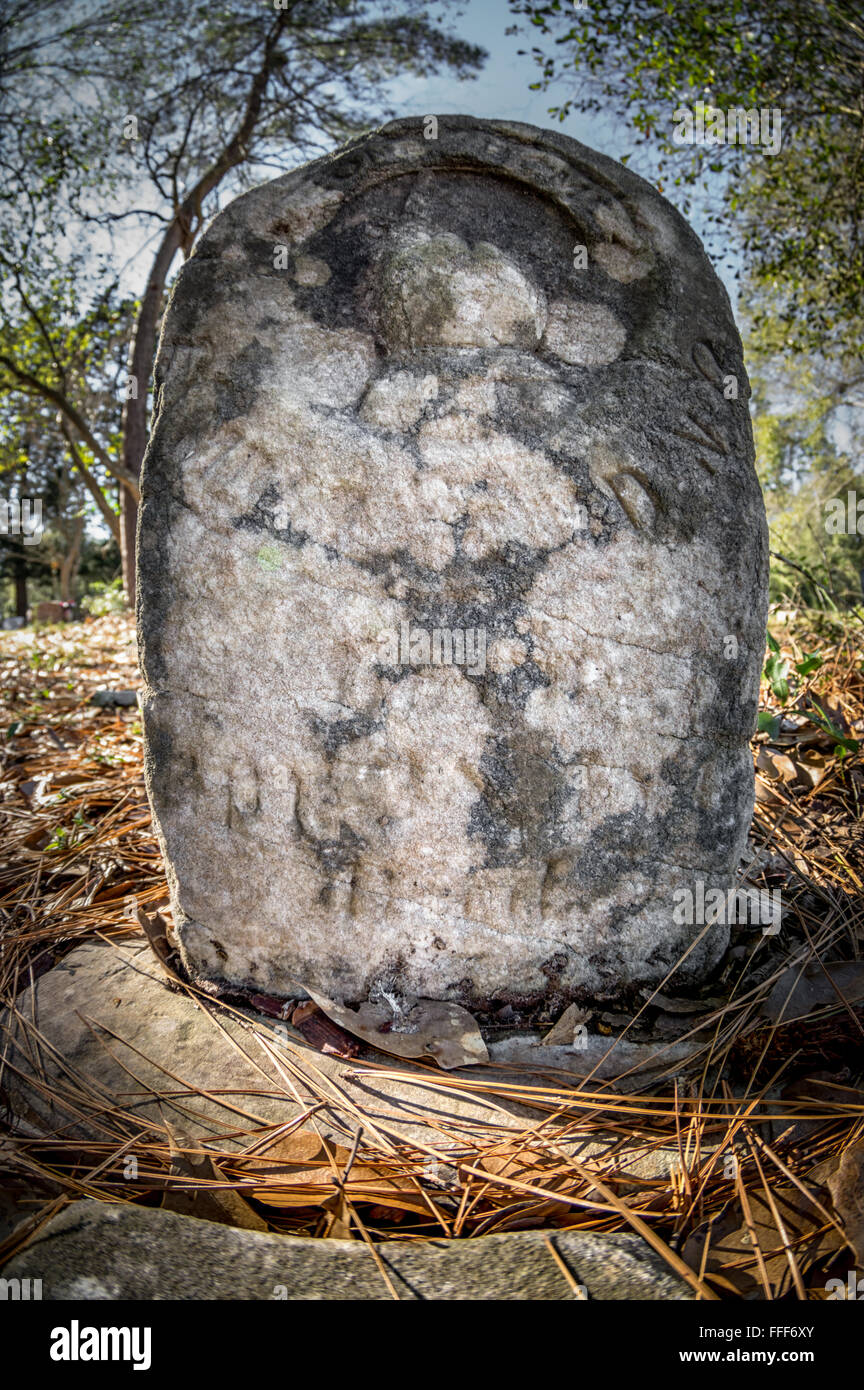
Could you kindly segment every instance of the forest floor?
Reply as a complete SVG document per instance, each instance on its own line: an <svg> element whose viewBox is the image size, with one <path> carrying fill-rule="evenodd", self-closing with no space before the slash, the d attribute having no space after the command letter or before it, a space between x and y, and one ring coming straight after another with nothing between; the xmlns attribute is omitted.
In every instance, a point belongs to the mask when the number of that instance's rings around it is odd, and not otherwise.
<svg viewBox="0 0 864 1390"><path fill-rule="evenodd" d="M406 1143L384 1152L366 1140L352 1151L309 1141L308 1131L280 1134L277 1146L214 1153L206 1178L196 1177L201 1215L233 1220L244 1205L269 1229L313 1236L339 1233L371 1240L477 1235L531 1227L640 1232L703 1297L826 1298L826 1280L864 1262L864 756L864 634L801 612L771 615L776 648L770 652L754 751L758 789L745 882L783 895L783 932L740 939L699 1020L705 1042L695 1071L632 1094L557 1076L519 1091L538 1119L523 1131L479 1130L474 1144L438 1142L449 1162L447 1183L429 1177L427 1157ZM83 940L142 934L141 918L171 926L166 881L144 787L141 717L137 706L101 707L90 702L96 690L140 687L133 622L123 615L0 634L0 1002L8 1002ZM0 1145L0 1180L26 1198L38 1224L60 1205L83 1195L171 1206L172 1192L190 1189L161 1133L141 1140L146 1159L137 1182L119 1181L120 1147L13 1136L8 1130ZM699 1002L662 995L647 1000L641 1024L666 1025ZM673 1147L681 1160L668 1174L634 1178L632 1161ZM806 1013L790 1018L776 1002L783 980L808 980ZM619 1141L600 1158L578 1160L572 1142L613 1133ZM438 1089L466 1085L430 1065ZM498 1084L479 1081L478 1090L494 1098Z"/></svg>

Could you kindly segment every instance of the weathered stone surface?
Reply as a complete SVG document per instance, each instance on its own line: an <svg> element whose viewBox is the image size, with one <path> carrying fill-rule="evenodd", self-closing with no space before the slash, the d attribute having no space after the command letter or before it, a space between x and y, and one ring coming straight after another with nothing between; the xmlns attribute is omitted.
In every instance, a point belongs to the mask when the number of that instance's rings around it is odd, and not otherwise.
<svg viewBox="0 0 864 1390"><path fill-rule="evenodd" d="M658 982L703 929L673 920L676 888L732 883L751 812L753 777L748 749L764 638L766 534L747 409L748 385L728 299L690 228L656 191L629 171L559 134L517 124L442 116L436 140L424 140L421 120L402 120L238 199L217 218L180 274L164 329L157 372L157 421L145 465L139 551L147 772L185 957L192 970L286 996L310 988L350 1003L405 993L477 1006L495 1000L612 998L629 986ZM726 927L712 927L675 979L702 975L725 949ZM464 659L446 664L447 642L433 633L467 634Z"/></svg>
<svg viewBox="0 0 864 1390"><path fill-rule="evenodd" d="M42 1278L44 1300L246 1300L388 1300L393 1298L367 1246L362 1241L324 1240L251 1232L154 1209L81 1201L72 1205L46 1225L36 1238L1 1271L4 1278ZM407 1301L452 1300L572 1300L580 1298L550 1252L544 1232L518 1232L459 1241L387 1242L377 1249L399 1298ZM688 1300L694 1295L639 1236L554 1231L547 1236L588 1300Z"/></svg>

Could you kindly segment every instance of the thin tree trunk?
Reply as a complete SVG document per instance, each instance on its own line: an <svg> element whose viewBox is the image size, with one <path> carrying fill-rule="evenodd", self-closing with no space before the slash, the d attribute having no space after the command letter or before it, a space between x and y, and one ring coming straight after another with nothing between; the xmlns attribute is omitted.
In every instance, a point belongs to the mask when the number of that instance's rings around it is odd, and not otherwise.
<svg viewBox="0 0 864 1390"><path fill-rule="evenodd" d="M24 557L15 557L14 566L15 606L16 615L26 620L28 608L28 591L27 566Z"/></svg>
<svg viewBox="0 0 864 1390"><path fill-rule="evenodd" d="M70 603L74 601L72 595L72 585L77 573L80 556L84 524L83 515L74 519L71 542L61 564L59 580L60 586L60 601Z"/></svg>
<svg viewBox="0 0 864 1390"><path fill-rule="evenodd" d="M103 491L96 479L85 464L66 424L62 416L58 416L58 423L67 443L73 462L98 508L112 536L118 545L121 546L121 531L119 518L108 503Z"/></svg>
<svg viewBox="0 0 864 1390"><path fill-rule="evenodd" d="M124 473L139 479L148 433L147 402L165 286L171 264L182 243L181 228L176 218L167 230L153 263L139 313L129 359L129 379L132 390L124 407L122 464ZM128 603L134 607L136 591L136 543L138 499L125 487L121 495L120 540L124 588Z"/></svg>

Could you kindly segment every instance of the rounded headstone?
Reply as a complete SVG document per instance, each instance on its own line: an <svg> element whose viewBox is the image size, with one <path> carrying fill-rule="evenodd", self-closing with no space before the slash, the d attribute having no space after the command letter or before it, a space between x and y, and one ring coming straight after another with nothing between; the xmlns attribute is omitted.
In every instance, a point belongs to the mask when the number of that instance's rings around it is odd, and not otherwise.
<svg viewBox="0 0 864 1390"><path fill-rule="evenodd" d="M139 541L141 645L148 781L186 964L197 974L288 996L308 987L344 1001L413 994L487 1008L495 1002L611 998L664 978L687 950L675 982L697 979L717 962L729 939L723 920L706 927L681 902L733 885L752 810L751 736L765 634L767 547L764 509L754 469L746 373L728 298L691 228L648 183L561 134L514 123L445 116L398 121L233 201L214 221L178 277L164 325L156 377L156 421L145 464Z"/></svg>

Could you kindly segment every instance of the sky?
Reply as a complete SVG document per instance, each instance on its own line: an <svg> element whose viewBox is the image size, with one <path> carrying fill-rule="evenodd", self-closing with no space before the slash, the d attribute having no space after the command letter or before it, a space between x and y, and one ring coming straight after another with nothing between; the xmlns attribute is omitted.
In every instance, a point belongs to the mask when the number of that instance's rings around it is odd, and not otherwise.
<svg viewBox="0 0 864 1390"><path fill-rule="evenodd" d="M393 99L404 115L460 113L493 119L516 120L540 126L552 127L615 158L626 152L615 122L596 116L572 115L561 124L547 113L554 100L552 93L529 90L529 84L538 80L539 72L530 53L519 56L519 51L547 42L537 32L516 36L505 33L515 22L508 0L466 0L452 12L459 37L485 48L490 56L476 78L462 83L446 73L428 80L406 79L393 83ZM429 6L431 16L440 8L434 1Z"/></svg>

